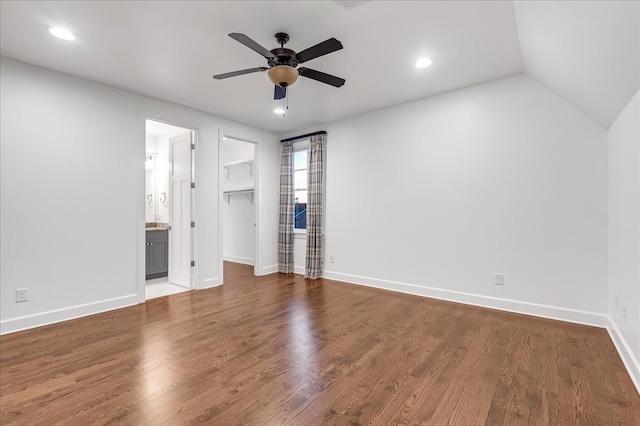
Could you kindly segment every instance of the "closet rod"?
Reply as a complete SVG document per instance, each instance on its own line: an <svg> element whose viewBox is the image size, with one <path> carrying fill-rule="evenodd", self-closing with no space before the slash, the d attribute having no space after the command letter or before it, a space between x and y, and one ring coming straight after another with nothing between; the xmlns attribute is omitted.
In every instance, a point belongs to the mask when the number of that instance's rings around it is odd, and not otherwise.
<svg viewBox="0 0 640 426"><path fill-rule="evenodd" d="M322 134L326 135L328 133L325 131L316 131L318 132L314 132L310 133L281 140L280 142L283 143L305 138L313 136Z"/></svg>

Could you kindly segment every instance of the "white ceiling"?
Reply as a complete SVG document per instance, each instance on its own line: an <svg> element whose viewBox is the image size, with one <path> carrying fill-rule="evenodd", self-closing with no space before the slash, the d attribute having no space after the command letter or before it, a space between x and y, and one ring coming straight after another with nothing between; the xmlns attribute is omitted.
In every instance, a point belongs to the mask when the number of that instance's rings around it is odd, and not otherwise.
<svg viewBox="0 0 640 426"><path fill-rule="evenodd" d="M171 2L167 1L0 2L0 55L185 106L276 132L285 132L343 118L526 71L607 127L639 88L638 47L638 2L536 2L515 5L509 1L262 1ZM267 60L226 35L232 32L244 33L268 49L278 47L273 35L282 30L292 38L286 47L299 51L334 36L343 43L345 49L308 62L304 65L348 80L341 89L301 77L289 90L289 110L286 117L274 114L273 86L264 72L217 81L211 75L265 65ZM70 43L52 37L47 30L48 26L66 26L79 37ZM433 66L420 70L413 67L416 57L424 55L432 58Z"/></svg>
<svg viewBox="0 0 640 426"><path fill-rule="evenodd" d="M596 1L586 2L570 1L538 2L515 2L516 17L525 71L608 129L639 88L640 80L640 1Z"/></svg>

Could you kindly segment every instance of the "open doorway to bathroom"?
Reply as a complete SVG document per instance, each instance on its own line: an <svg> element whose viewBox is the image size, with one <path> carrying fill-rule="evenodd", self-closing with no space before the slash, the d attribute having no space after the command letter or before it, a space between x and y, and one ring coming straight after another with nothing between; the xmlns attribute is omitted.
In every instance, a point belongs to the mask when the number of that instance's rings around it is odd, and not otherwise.
<svg viewBox="0 0 640 426"><path fill-rule="evenodd" d="M145 296L147 300L189 290L193 284L192 262L193 256L193 206L194 158L195 131L155 120L147 119L145 125L145 276Z"/></svg>

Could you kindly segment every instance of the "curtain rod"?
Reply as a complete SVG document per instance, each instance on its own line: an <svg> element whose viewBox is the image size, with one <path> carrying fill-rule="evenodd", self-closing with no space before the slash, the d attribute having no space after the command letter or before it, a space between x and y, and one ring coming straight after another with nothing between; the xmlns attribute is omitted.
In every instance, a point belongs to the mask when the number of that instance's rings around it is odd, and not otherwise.
<svg viewBox="0 0 640 426"><path fill-rule="evenodd" d="M319 131L311 133L310 133L285 139L283 139L279 142L283 143L305 138L313 136L322 134L326 135L328 133L325 131Z"/></svg>

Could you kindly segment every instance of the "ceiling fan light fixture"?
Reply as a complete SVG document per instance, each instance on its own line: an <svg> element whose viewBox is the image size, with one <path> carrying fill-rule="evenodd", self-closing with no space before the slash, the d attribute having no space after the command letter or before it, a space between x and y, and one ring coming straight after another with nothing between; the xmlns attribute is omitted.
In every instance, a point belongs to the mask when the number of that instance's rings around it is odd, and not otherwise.
<svg viewBox="0 0 640 426"><path fill-rule="evenodd" d="M288 65L278 65L268 70L268 75L270 79L274 84L282 87L286 87L290 86L295 83L298 77L298 71L292 67Z"/></svg>

